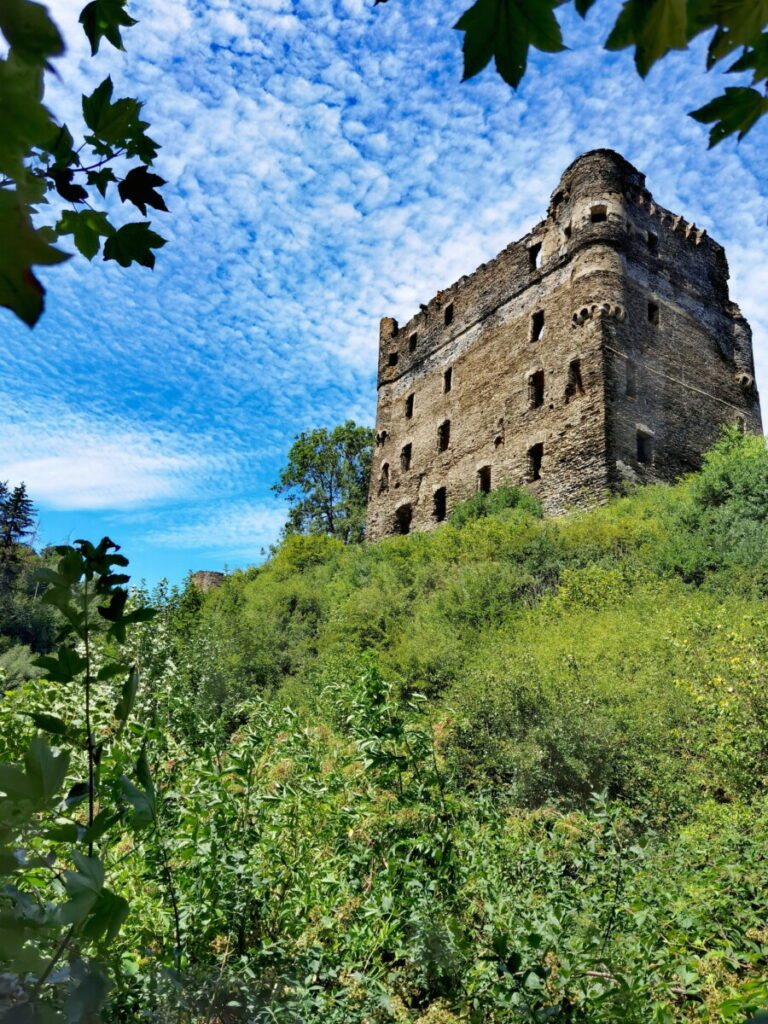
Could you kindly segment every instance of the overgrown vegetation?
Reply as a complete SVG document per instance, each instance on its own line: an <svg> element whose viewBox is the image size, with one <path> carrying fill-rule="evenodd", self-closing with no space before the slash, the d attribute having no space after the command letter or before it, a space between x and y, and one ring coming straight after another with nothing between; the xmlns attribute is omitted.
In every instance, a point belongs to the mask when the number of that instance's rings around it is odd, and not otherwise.
<svg viewBox="0 0 768 1024"><path fill-rule="evenodd" d="M768 1007L768 900L764 883L768 853L768 647L765 600L768 583L768 456L763 439L727 433L701 473L674 487L648 487L589 512L544 521L532 500L512 490L474 500L434 532L354 546L326 536L288 536L266 565L233 575L213 592L159 590L151 599L161 613L129 631L122 661L138 665L143 680L124 764L142 750L154 778L152 825L136 835L120 791L101 795L122 831L110 869L110 890L131 907L122 929L100 937L99 959L114 982L103 1017L109 1021L443 1024L522 1021L744 1024ZM24 682L6 693L2 706L3 761L17 761L39 726L28 712L55 714L66 722L71 696L51 682ZM33 914L48 899L49 867L15 880ZM107 636L97 658L116 656ZM82 777L67 770L63 789ZM35 965L21 984L36 984ZM50 806L31 815L62 814Z"/></svg>

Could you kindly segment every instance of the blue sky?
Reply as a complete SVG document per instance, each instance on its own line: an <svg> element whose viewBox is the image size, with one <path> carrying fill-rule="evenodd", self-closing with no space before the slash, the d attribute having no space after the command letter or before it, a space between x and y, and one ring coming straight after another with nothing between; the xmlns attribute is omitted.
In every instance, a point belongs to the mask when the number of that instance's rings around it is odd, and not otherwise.
<svg viewBox="0 0 768 1024"><path fill-rule="evenodd" d="M451 28L470 0L392 0L373 9L370 0L134 0L130 9L140 23L125 34L126 54L107 48L93 61L76 22L81 0L53 0L50 7L70 46L46 102L63 121L78 124L79 97L111 72L119 92L144 99L152 136L163 145L157 164L170 212L152 219L169 244L159 252L155 272L76 258L42 275L49 290L47 313L32 332L0 309L0 479L25 482L41 513L40 543L108 534L124 548L137 578L181 580L187 571L251 565L279 533L285 509L270 491L296 432L349 419L373 424L378 319L386 314L405 320L438 290L487 260L541 219L562 170L583 150L604 146L616 149L647 174L649 188L662 204L696 222L727 247L732 293L753 325L760 383L768 379L768 125L760 123L740 146L731 140L708 152L705 128L685 115L714 96L724 80L704 72L703 46L666 58L643 83L635 73L630 53L608 54L600 46L619 7L600 0L585 22L561 8L568 54L537 54L517 94L489 69L471 83L461 83L461 35Z"/></svg>

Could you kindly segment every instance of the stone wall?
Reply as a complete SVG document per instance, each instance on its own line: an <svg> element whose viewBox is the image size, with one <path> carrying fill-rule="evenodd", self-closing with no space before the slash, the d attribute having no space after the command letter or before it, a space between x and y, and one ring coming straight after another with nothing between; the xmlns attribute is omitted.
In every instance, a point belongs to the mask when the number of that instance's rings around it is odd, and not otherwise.
<svg viewBox="0 0 768 1024"><path fill-rule="evenodd" d="M600 499L624 480L671 480L699 465L701 453L716 437L722 423L741 420L747 430L761 430L748 326L728 296L724 251L701 230L657 206L645 188L644 176L614 152L599 149L581 157L567 169L553 195L547 218L492 261L439 294L402 328L390 317L381 321L377 425L367 526L368 538L437 526L457 502L484 488L526 483L551 514Z"/></svg>

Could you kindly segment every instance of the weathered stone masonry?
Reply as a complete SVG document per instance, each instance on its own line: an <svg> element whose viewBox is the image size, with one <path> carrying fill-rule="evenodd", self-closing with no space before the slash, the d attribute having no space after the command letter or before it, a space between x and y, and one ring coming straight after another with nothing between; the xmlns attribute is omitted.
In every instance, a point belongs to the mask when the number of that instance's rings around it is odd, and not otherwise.
<svg viewBox="0 0 768 1024"><path fill-rule="evenodd" d="M459 500L503 484L526 484L552 514L599 499L625 481L671 481L701 465L701 453L714 442L723 423L736 422L751 433L762 431L749 327L728 294L725 251L703 231L657 205L645 187L645 176L612 150L596 150L579 157L565 172L551 200L547 218L493 260L440 293L402 328L392 317L381 320L376 437L366 531L369 538L435 527Z"/></svg>

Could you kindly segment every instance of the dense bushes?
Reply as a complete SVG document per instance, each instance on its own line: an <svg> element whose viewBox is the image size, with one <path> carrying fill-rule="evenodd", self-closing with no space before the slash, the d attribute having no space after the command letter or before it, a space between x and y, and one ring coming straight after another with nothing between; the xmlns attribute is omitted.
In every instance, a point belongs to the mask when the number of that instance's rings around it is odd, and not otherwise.
<svg viewBox="0 0 768 1024"><path fill-rule="evenodd" d="M232 576L204 598L192 589L154 596L162 612L128 640L146 680L131 737L154 767L157 800L153 832L139 842L127 834L110 883L131 904L131 915L109 955L117 982L108 1011L110 1021L314 1024L499 1024L516 1021L604 1024L740 1024L768 1003L768 908L763 877L768 854L768 648L765 607L768 462L763 441L730 433L710 456L702 473L674 487L649 487L591 511L543 521L534 502L511 490L475 499L435 532L349 547L323 537L288 537L265 566ZM4 719L15 727L2 741L14 757L34 731L26 713L46 692L37 682L5 695Z"/></svg>

